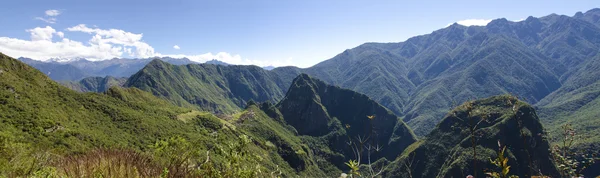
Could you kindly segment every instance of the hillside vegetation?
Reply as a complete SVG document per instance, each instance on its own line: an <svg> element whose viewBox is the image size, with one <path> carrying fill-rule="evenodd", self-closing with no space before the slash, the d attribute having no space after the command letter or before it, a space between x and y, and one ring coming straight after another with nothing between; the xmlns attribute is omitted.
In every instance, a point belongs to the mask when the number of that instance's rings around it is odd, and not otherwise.
<svg viewBox="0 0 600 178"><path fill-rule="evenodd" d="M516 175L521 177L542 176L561 177L554 163L550 149L550 144L543 136L544 130L533 108L529 105L511 96L497 96L480 100L470 101L450 111L427 137L427 138L412 145L386 170L383 177L466 177L466 175L472 175L476 177L482 177L496 168L490 160L497 157L498 149L506 148L505 155L508 159L508 165L511 165L509 175Z"/></svg>
<svg viewBox="0 0 600 178"><path fill-rule="evenodd" d="M509 174L525 177L536 175L564 176L564 169L556 164L556 157L533 107L511 96L500 96L468 102L451 111L424 140L417 140L411 129L397 116L365 95L330 85L304 74L296 77L280 103L274 105L269 102L257 103L249 100L244 108L230 114L213 115L209 112L176 106L141 89L113 87L102 93L82 93L71 90L53 81L37 70L0 53L0 175L10 177L36 176L41 177L316 177L336 177L343 174L390 177L459 177L472 174L478 177L498 169L489 160L495 158L511 166ZM579 171L583 165L576 165Z"/></svg>
<svg viewBox="0 0 600 178"><path fill-rule="evenodd" d="M370 160L374 162L382 158L393 160L409 145L415 142L416 138L412 131L402 120L387 109L364 95L353 91L326 84L305 74L300 74L293 82L284 99L276 106L281 113L286 123L293 127L298 134L308 141L312 148L318 148L317 153L339 167L346 167L343 163L350 159L363 160L365 164ZM369 145L384 148L370 154L355 155L357 150L353 150L352 144L360 144L358 150ZM320 147L323 143L327 147Z"/></svg>
<svg viewBox="0 0 600 178"><path fill-rule="evenodd" d="M112 87L122 87L126 81L128 79L126 78L117 78L109 76L105 76L107 77L87 77L78 81L66 81L60 82L62 85L73 90L81 92L104 92L111 88Z"/></svg>
<svg viewBox="0 0 600 178"><path fill-rule="evenodd" d="M168 100L179 106L189 107L193 107L219 113L232 113L240 110L247 102L251 100L259 102L270 101L274 102L283 97L285 88L289 87L289 83L281 76L256 66L237 66L233 65L229 66L206 64L192 64L177 66L155 59L137 73L131 76L124 85L127 87L135 87L152 93ZM290 76L290 81L296 76Z"/></svg>
<svg viewBox="0 0 600 178"><path fill-rule="evenodd" d="M472 26L468 27L455 24L428 34L414 37L400 43L367 43L345 51L330 59L308 68L280 67L266 72L255 66L217 66L192 64L178 67L167 65L163 68L149 65L137 74L126 85L132 87L137 87L167 99L181 106L191 105L221 112L229 112L239 110L248 100L277 102L284 96L293 78L303 72L328 83L362 93L389 109L401 118L414 129L416 135L421 136L428 134L443 117L445 113L458 104L470 100L504 94L512 94L538 107L546 107L554 101L568 91L579 89L579 93L590 93L598 88L594 85L582 84L577 81L595 81L591 74L595 72L593 67L583 67L596 62L600 46L600 26L596 18L600 17L600 9L593 9L572 17L554 14L539 18L531 17L519 22L514 22L503 19L495 19L486 26ZM555 112L547 113L544 108L541 112L542 122L558 129L560 124L550 121L564 117ZM597 126L596 117L586 114L585 118ZM597 95L586 95L585 100L594 100ZM570 111L578 111L580 107L573 107Z"/></svg>
<svg viewBox="0 0 600 178"><path fill-rule="evenodd" d="M101 175L108 176L107 169L90 161L96 160L109 163L133 162L137 169L127 165L117 169L128 169L132 175L142 175L142 169L154 177L164 174L171 176L186 175L241 176L254 177L260 174L269 175L321 177L325 175L316 165L312 151L280 123L276 122L255 106L251 106L236 118L219 118L211 114L175 106L146 92L133 88L124 89L114 87L103 93L78 93L56 83L35 69L3 54L0 54L0 175L5 176L47 175ZM200 167L190 170L186 167L195 165ZM146 160L139 163L134 160Z"/></svg>

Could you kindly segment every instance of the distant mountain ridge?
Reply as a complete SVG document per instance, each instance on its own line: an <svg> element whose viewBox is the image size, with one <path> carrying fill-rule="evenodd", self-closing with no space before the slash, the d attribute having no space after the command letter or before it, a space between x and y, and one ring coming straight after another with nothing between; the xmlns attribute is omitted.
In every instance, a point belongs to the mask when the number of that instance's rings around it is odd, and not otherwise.
<svg viewBox="0 0 600 178"><path fill-rule="evenodd" d="M19 60L36 68L47 75L54 80L59 81L78 81L86 77L104 77L108 76L121 77L129 77L141 69L147 64L155 58L133 59L115 58L107 60L97 61L91 61L84 59L51 59L47 61L40 61L22 57ZM186 58L180 58L162 57L159 59L177 65L196 63Z"/></svg>
<svg viewBox="0 0 600 178"><path fill-rule="evenodd" d="M532 104L537 107L546 108L552 106L561 93L572 91L582 94L596 91L598 86L585 84L575 81L598 81L591 75L584 75L596 69L584 66L595 60L600 48L600 8L571 16L553 14L539 18L531 17L519 22L512 22L503 18L494 20L485 26L472 26L468 27L455 24L428 34L414 37L400 43L367 43L345 51L332 58L309 68L281 67L265 72L256 71L251 75L252 85L248 85L246 78L232 71L253 68L248 66L225 66L214 68L216 72L206 74L205 78L211 78L212 74L224 75L218 71L227 70L229 78L240 78L241 85L224 85L228 82L215 82L195 77L175 85L171 82L178 79L177 75L182 74L196 76L204 69L193 64L186 67L179 67L175 75L169 76L169 81L160 80L161 75L147 75L131 83L146 83L146 91L154 86L179 87L168 92L154 92L155 95L171 98L181 98L176 103L198 106L212 105L208 108L219 110L236 110L243 106L249 99L261 101L275 101L282 98L293 78L302 72L331 84L363 93L392 111L410 125L418 136L423 136L433 129L447 111L458 103L473 99L502 94L511 93ZM579 95L578 104L569 106L569 112L574 112L582 108L590 108L597 94ZM540 114L544 122L558 121L552 124L559 125L567 121L556 117L565 117L565 112L546 112L552 109L541 109ZM214 89L202 89L197 83L221 83ZM596 121L590 110L582 120ZM253 74L263 73L268 74L268 80L253 80L262 76ZM145 74L158 73L148 69ZM218 106L227 102L226 107ZM229 102L230 98L239 98ZM585 129L582 124L578 128ZM197 91L191 93L185 90Z"/></svg>
<svg viewBox="0 0 600 178"><path fill-rule="evenodd" d="M260 154L258 159L272 170L283 169L284 176L327 177L348 171L347 161L355 159L351 140L367 138L368 144L382 146L381 150L360 159L364 169L368 160L376 161L374 165L385 165L381 177L464 177L470 173L479 177L494 166L489 162L504 145L511 174L527 177L541 174L560 178L549 151L551 144L560 141L561 125L570 124L578 131L569 133L582 138L573 145L575 149L600 155L600 9L593 9L586 12L568 16L554 14L539 18L529 17L519 23L497 18L485 26L462 26L457 24L398 43L367 43L341 53L310 68L280 67L270 70L257 66L224 64L216 60L202 64L176 59L152 59L140 67L141 63L116 59L102 63L90 63L80 59L67 62L57 59L47 63L24 58L18 60L37 66L38 70L0 53L0 126L0 142L17 134L19 140L39 147L50 146L75 152L97 147L118 145L142 150L157 139L178 135L203 140L199 147L205 146L214 155L218 137L229 141L241 134L251 136L250 148ZM86 77L76 82L62 82L63 87L42 74L63 80L76 80L91 73L117 73L122 76L137 67L141 68L128 77ZM598 162L588 169L586 175L598 174ZM220 126L218 130L207 130L208 123ZM202 117L209 117L219 122L212 123ZM100 93L79 93L74 91Z"/></svg>
<svg viewBox="0 0 600 178"><path fill-rule="evenodd" d="M215 60L217 59L211 59L213 60L206 61L205 64L209 64L220 65L227 66L231 65L231 64L223 62L224 61Z"/></svg>
<svg viewBox="0 0 600 178"><path fill-rule="evenodd" d="M539 18L531 17L519 22L512 22L502 18L494 20L485 26L473 26L467 27L455 24L428 34L414 37L400 43L367 43L345 51L333 58L306 69L295 69L327 82L365 94L401 116L414 129L416 134L421 136L427 134L450 108L458 103L473 99L508 93L516 95L530 103L535 104L562 87L574 87L566 83L567 77L576 78L581 76L574 75L584 63L594 59L600 48L600 9L593 9L573 17L555 14Z"/></svg>
<svg viewBox="0 0 600 178"><path fill-rule="evenodd" d="M54 80L59 81L63 81L64 84L68 81L73 82L81 80L87 77L104 77L108 76L121 77L129 77L141 69L152 60L157 58L169 63L176 65L181 65L198 63L186 58L156 57L152 58L133 59L117 58L106 60L96 61L92 61L82 58L67 59L57 58L52 58L45 61L34 60L29 58L20 57L19 60L29 65L30 65L46 74ZM208 64L227 66L233 65L216 59L212 59L203 63ZM273 66L261 67L267 70L271 70L277 67Z"/></svg>
<svg viewBox="0 0 600 178"><path fill-rule="evenodd" d="M597 19L600 15L600 9L594 9L573 17L558 15L551 15L539 18L531 17L519 22L512 22L502 18L491 21L487 26L472 26L468 27L455 24L428 34L414 37L400 43L367 43L345 51L330 59L308 68L280 67L264 73L273 73L272 77L280 81L276 86L288 86L293 78L301 73L306 73L325 82L365 94L403 118L415 131L417 135L423 136L430 132L449 109L457 104L469 100L502 94L511 93L534 105L562 87L569 87L568 78L578 78L577 74L583 74L587 72L574 72L580 69L587 70L581 67L599 53L600 45L600 26ZM286 93L287 87L268 88L281 90L266 93ZM196 73L195 67L182 68L185 72ZM270 99L275 101L283 96L278 94ZM547 114L542 120L547 120L555 116ZM181 83L187 88L195 88L185 83ZM200 97L201 93L190 94ZM267 82L260 85L274 85ZM265 94L259 90L256 95ZM162 81L154 79L156 83ZM263 101L268 99L257 99Z"/></svg>

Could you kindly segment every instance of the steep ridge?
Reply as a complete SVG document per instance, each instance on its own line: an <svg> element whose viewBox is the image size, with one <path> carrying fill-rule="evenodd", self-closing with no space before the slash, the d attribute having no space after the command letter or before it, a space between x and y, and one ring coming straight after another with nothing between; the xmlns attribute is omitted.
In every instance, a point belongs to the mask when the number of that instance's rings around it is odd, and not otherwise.
<svg viewBox="0 0 600 178"><path fill-rule="evenodd" d="M513 93L531 102L537 102L545 96L555 90L560 86L558 79L545 63L546 59L538 55L516 42L501 36L482 37L482 42L479 46L475 47L476 51L473 55L467 58L462 58L437 77L421 84L415 91L407 108L412 108L406 111L405 121L421 131L421 135L427 133L439 121L440 115L448 110L453 103L461 102L472 99L507 93Z"/></svg>
<svg viewBox="0 0 600 178"><path fill-rule="evenodd" d="M574 74L578 67L595 56L600 48L600 30L597 18L600 14L600 10L593 9L576 17L560 15L551 15L539 18L531 17L519 22L512 22L505 19L497 19L484 26L473 26L467 27L454 24L426 35L414 37L399 43L367 43L352 49L347 50L333 58L301 71L330 83L362 93L372 98L402 117L415 131L417 135L425 136L454 104L476 98L480 98L505 93L512 93L534 104L561 87L568 77Z"/></svg>
<svg viewBox="0 0 600 178"><path fill-rule="evenodd" d="M331 84L356 91L371 93L370 97L394 111L401 111L409 97L409 93L416 87L408 78L409 71L406 67L402 58L389 52L366 45L362 45L351 50L347 50L333 58L301 71L323 80Z"/></svg>
<svg viewBox="0 0 600 178"><path fill-rule="evenodd" d="M293 80L292 84L285 97L276 106L281 113L286 123L292 126L299 135L305 136L315 143L324 143L328 146L319 150L330 150L321 152L322 156L326 158L339 167L344 167L343 162L354 159L351 147L347 143L358 137L367 138L369 144L382 146L384 149L371 155L371 160L375 161L381 158L394 159L409 145L416 141L416 138L408 126L398 117L386 108L380 105L366 96L353 91L326 84L305 74L301 74ZM361 160L368 160L367 155L363 154ZM372 115L376 118L366 118Z"/></svg>
<svg viewBox="0 0 600 178"><path fill-rule="evenodd" d="M510 165L510 175L517 175L521 177L528 177L541 174L553 177L560 177L554 163L551 159L550 144L543 136L544 129L537 116L533 107L511 96L495 96L489 98L467 102L449 112L436 127L425 139L413 144L398 157L386 171L382 177L466 177L466 175L484 176L484 171L497 169L489 160L497 158L497 151L502 147L506 146L505 156L509 157L508 165ZM476 161L473 161L473 138L475 138L476 150ZM413 166L404 166L409 164Z"/></svg>
<svg viewBox="0 0 600 178"><path fill-rule="evenodd" d="M124 86L129 87L134 87L151 92L155 95L165 98L180 106L199 108L215 112L222 112L229 113L237 111L249 101L252 100L259 102L268 101L276 101L284 95L284 88L289 86L288 80L283 79L273 71L268 71L256 66L240 66L234 65L228 66L205 64L193 64L178 66L174 65L155 59L137 73L131 76L127 81Z"/></svg>

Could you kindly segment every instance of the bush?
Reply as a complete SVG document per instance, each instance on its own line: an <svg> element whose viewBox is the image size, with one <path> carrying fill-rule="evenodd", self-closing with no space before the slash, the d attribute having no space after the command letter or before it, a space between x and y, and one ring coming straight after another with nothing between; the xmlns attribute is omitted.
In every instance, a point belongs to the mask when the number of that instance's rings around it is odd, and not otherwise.
<svg viewBox="0 0 600 178"><path fill-rule="evenodd" d="M29 144L14 142L11 138L0 136L0 177L4 176L11 177L24 177L42 171L46 165L50 164L50 155L48 152L41 150L34 150Z"/></svg>
<svg viewBox="0 0 600 178"><path fill-rule="evenodd" d="M150 145L151 153L160 163L162 165L168 169L168 177L185 177L189 175L193 175L195 170L193 168L199 166L198 159L200 156L200 150L196 148L190 143L185 139L181 137L173 137L166 140L157 141L154 145Z"/></svg>
<svg viewBox="0 0 600 178"><path fill-rule="evenodd" d="M211 116L213 115L209 116L198 115L195 120L196 124L197 125L207 129L216 130L218 130L222 128L223 127L223 123L218 118Z"/></svg>

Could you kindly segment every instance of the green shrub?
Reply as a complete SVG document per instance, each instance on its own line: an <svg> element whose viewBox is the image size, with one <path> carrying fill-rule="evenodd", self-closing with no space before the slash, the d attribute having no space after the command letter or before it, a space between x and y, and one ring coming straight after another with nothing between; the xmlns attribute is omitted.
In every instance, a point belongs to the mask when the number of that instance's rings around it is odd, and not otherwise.
<svg viewBox="0 0 600 178"><path fill-rule="evenodd" d="M223 127L223 123L220 120L220 119L211 115L210 116L204 115L198 115L197 117L196 115L195 121L196 125L200 126L204 128L214 130L218 130L222 128Z"/></svg>

